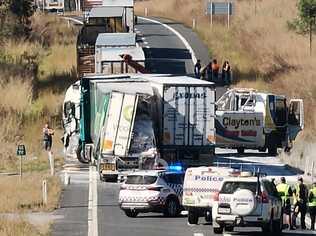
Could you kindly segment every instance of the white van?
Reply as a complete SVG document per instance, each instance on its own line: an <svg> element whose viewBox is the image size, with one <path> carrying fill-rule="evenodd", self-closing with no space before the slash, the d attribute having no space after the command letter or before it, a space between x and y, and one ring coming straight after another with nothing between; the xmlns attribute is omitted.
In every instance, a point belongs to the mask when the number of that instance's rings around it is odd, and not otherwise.
<svg viewBox="0 0 316 236"><path fill-rule="evenodd" d="M221 184L224 181L225 177L239 175L240 172L238 170L228 167L217 167L211 166L207 167L203 166L204 167L193 167L186 170L184 181L183 190L183 198L182 202L183 206L188 212L188 224L197 224L199 217L204 216L206 221L210 222L212 219L211 215L214 197L218 194Z"/></svg>

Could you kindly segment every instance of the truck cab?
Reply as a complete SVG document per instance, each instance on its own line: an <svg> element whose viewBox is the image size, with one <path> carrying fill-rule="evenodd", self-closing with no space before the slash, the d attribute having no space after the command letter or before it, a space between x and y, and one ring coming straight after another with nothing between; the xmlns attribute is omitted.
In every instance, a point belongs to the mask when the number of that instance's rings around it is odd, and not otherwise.
<svg viewBox="0 0 316 236"><path fill-rule="evenodd" d="M299 131L303 129L304 125L303 102L301 99L295 99L288 102L285 96L267 93L263 93L252 89L233 89L226 92L216 103L216 142L219 147L230 148L237 149L238 153L243 153L245 149L256 149L265 152L267 148L270 154L275 155L277 152L277 148L284 148L289 146L289 133L296 133L295 138ZM295 113L294 115L298 122L293 125L289 123L290 108Z"/></svg>

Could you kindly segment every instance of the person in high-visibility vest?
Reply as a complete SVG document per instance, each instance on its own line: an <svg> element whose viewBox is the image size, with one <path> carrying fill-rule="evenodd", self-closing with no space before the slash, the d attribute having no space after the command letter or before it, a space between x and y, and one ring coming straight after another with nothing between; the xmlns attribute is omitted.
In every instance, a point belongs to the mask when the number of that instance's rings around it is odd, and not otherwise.
<svg viewBox="0 0 316 236"><path fill-rule="evenodd" d="M316 210L316 182L314 182L312 187L309 192L309 198L308 196L309 203L308 201L309 212L311 220L311 230L315 230L315 226Z"/></svg>
<svg viewBox="0 0 316 236"><path fill-rule="evenodd" d="M299 213L300 213L301 219L300 218L301 225L301 229L306 229L305 218L306 213L307 209L308 191L306 186L303 182L303 178L299 176L298 181L298 182L295 188L294 194L295 200L295 205L294 210L295 208L292 218L292 227L294 227L295 229L296 223L296 219Z"/></svg>
<svg viewBox="0 0 316 236"><path fill-rule="evenodd" d="M291 227L291 208L290 197L291 197L293 193L291 188L286 182L286 181L285 177L281 177L281 183L279 183L276 187L280 197L281 197L282 201L283 208L283 212L285 219L286 223L290 229Z"/></svg>

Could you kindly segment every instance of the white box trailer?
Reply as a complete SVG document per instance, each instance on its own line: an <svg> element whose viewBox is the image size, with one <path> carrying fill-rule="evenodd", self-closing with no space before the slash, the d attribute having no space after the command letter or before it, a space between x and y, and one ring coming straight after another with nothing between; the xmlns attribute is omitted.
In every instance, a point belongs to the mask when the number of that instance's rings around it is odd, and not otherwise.
<svg viewBox="0 0 316 236"><path fill-rule="evenodd" d="M151 76L146 77L151 83L158 100L157 107L157 125L158 129L157 134L158 145L164 159L183 159L188 156L196 160L202 154L212 154L215 144L215 87L213 83L196 79L188 76L157 75ZM200 165L197 161L195 164Z"/></svg>
<svg viewBox="0 0 316 236"><path fill-rule="evenodd" d="M115 74L134 73L138 73L137 69L136 69L125 63L121 55L130 55L133 61L144 67L145 67L145 55L143 49L136 44L136 33L104 33L98 35L95 46L95 72L103 74Z"/></svg>

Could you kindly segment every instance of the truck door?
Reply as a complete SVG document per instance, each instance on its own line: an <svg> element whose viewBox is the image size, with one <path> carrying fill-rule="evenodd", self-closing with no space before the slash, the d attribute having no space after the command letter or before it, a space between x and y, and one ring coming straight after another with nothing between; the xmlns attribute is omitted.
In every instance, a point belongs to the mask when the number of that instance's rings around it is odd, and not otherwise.
<svg viewBox="0 0 316 236"><path fill-rule="evenodd" d="M138 95L134 94L129 94L117 92L112 92L111 96L110 103L107 114L107 119L105 123L104 129L103 142L101 153L105 155L113 155L122 157L127 155L129 149L131 138L137 107L138 99Z"/></svg>
<svg viewBox="0 0 316 236"><path fill-rule="evenodd" d="M289 136L290 140L294 140L299 132L304 128L304 113L303 100L301 99L291 99L290 102L288 116L288 128Z"/></svg>

